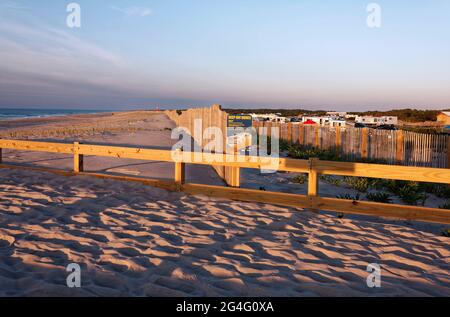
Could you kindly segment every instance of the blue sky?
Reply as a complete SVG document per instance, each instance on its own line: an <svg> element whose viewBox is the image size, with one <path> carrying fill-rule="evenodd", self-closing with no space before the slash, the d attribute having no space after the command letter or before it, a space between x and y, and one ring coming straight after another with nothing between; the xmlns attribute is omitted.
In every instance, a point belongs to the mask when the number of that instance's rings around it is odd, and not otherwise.
<svg viewBox="0 0 450 317"><path fill-rule="evenodd" d="M411 1L376 1L382 7L382 28L368 29L366 6L373 1L351 0L344 1L290 0L269 1L259 0L166 0L156 1L122 0L77 0L81 7L81 29L71 29L66 26L66 7L71 1L42 0L38 1L0 0L0 107L20 107L119 109L155 107L201 106L219 103L227 107L271 107L348 110L385 109L409 107L435 109L450 108L450 0Z"/></svg>

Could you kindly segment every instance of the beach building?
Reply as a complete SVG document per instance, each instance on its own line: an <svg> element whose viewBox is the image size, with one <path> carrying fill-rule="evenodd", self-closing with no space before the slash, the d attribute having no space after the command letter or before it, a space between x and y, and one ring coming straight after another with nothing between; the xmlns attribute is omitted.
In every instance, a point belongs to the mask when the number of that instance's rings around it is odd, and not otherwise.
<svg viewBox="0 0 450 317"><path fill-rule="evenodd" d="M321 125L323 126L329 123L330 117L314 116L303 116L302 119L302 123L306 124L306 122L310 122L311 121L319 125Z"/></svg>
<svg viewBox="0 0 450 317"><path fill-rule="evenodd" d="M345 118L345 117L347 114L347 112L327 112L326 114L331 117L334 117Z"/></svg>
<svg viewBox="0 0 450 317"><path fill-rule="evenodd" d="M374 126L383 125L397 125L398 123L398 117L394 116L383 116L379 117L371 116L358 116L354 119L356 123L361 123L367 125L376 125Z"/></svg>
<svg viewBox="0 0 450 317"><path fill-rule="evenodd" d="M329 126L334 127L345 127L346 125L347 124L345 119L335 118L331 118L329 121Z"/></svg>
<svg viewBox="0 0 450 317"><path fill-rule="evenodd" d="M445 125L450 125L450 111L444 111L437 115L437 121Z"/></svg>
<svg viewBox="0 0 450 317"><path fill-rule="evenodd" d="M249 114L251 115L253 120L256 121L264 121L275 122L284 123L289 122L289 119L287 117L283 117L278 114L258 114L252 113L254 114Z"/></svg>

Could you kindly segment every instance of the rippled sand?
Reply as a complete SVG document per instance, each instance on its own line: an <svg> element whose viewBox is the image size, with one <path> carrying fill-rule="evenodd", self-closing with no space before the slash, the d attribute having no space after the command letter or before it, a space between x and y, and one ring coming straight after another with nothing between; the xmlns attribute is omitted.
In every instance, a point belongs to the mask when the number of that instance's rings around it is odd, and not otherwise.
<svg viewBox="0 0 450 317"><path fill-rule="evenodd" d="M255 203L247 203L167 192L139 184L92 178L87 176L65 177L46 173L2 169L0 173L0 296L199 296L366 296L370 295L405 296L450 296L450 256L449 239L439 235L438 226L388 221L368 217L338 218L330 214L316 214L295 209ZM66 285L66 266L72 262L81 264L82 272L80 289L69 289ZM366 287L367 263L379 263L382 268L382 287L377 289Z"/></svg>

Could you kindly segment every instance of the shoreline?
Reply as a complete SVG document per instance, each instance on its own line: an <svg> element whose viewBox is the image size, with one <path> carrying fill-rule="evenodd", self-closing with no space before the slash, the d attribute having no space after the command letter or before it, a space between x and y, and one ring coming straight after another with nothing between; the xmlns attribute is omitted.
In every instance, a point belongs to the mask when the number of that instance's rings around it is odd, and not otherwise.
<svg viewBox="0 0 450 317"><path fill-rule="evenodd" d="M0 108L0 122L5 121L25 120L32 119L42 119L52 117L62 117L76 115L93 115L97 114L106 113L120 112L122 111L104 110L94 110L72 109L63 110L53 109L31 109L23 108L19 109L9 108ZM8 114L9 110L12 113Z"/></svg>

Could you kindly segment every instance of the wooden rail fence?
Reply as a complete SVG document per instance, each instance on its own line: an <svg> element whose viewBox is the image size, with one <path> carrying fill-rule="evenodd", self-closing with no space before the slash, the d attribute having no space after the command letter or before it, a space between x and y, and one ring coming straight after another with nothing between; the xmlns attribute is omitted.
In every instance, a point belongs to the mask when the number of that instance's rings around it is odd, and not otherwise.
<svg viewBox="0 0 450 317"><path fill-rule="evenodd" d="M201 132L210 127L219 127L223 133L222 145L226 146L227 142L227 118L228 114L222 110L220 105L215 104L207 108L192 108L179 113L175 110L168 110L164 113L179 127L187 128L189 131L195 143L203 149L206 147L209 142L207 139L195 134L195 120L201 120L200 128ZM227 185L234 186L239 186L240 180L240 172L239 167L231 167L214 165L213 167L217 174L225 181Z"/></svg>
<svg viewBox="0 0 450 317"><path fill-rule="evenodd" d="M280 131L280 139L292 143L324 149L335 149L345 160L352 161L363 159L383 161L387 164L393 164L411 166L450 168L450 136L417 133L399 130L392 131L388 130L379 130L368 128L336 127L325 127L317 125L305 125L298 123L254 122L254 126L259 134L259 127L278 127Z"/></svg>
<svg viewBox="0 0 450 317"><path fill-rule="evenodd" d="M212 154L202 155L198 161L198 153L190 152L184 152L180 160L175 160L174 152L167 150L163 150L83 144L76 142L72 144L11 140L0 139L0 154L2 149L48 152L73 155L74 166L73 171L54 170L46 168L19 166L0 164L0 168L14 168L45 171L65 175L89 175L97 177L132 181L139 182L166 189L183 191L189 194L199 194L236 200L276 204L301 208L387 217L450 224L450 210L360 201L331 198L324 198L319 196L318 179L319 174L354 176L437 183L450 184L450 169L399 166L375 164L342 162L323 161L313 158L306 160L300 160L285 158L278 158L279 171L308 173L308 195L301 195L245 189L234 187L215 186L186 183L185 178L185 164L219 165L231 167L259 169L265 165L262 157L240 156L225 154ZM153 161L173 162L175 166L174 180L170 181L84 172L83 159L84 155L124 158Z"/></svg>

